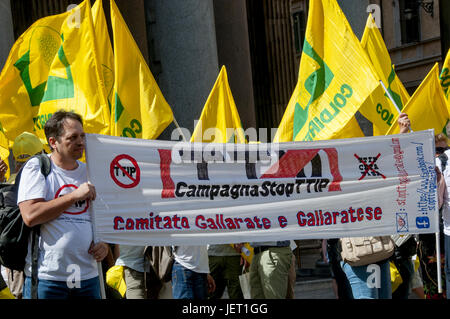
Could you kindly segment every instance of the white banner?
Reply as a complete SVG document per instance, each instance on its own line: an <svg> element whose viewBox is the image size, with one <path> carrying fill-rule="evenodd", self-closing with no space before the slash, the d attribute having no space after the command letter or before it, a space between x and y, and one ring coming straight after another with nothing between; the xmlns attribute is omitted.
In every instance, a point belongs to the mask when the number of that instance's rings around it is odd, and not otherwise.
<svg viewBox="0 0 450 319"><path fill-rule="evenodd" d="M438 217L434 151L434 133L430 130L406 134L313 142L298 142L275 144L207 144L135 139L88 134L86 153L89 180L96 186L97 198L91 205L97 239L105 242L134 245L194 245L298 239L315 239L378 235L432 233L438 231Z"/></svg>

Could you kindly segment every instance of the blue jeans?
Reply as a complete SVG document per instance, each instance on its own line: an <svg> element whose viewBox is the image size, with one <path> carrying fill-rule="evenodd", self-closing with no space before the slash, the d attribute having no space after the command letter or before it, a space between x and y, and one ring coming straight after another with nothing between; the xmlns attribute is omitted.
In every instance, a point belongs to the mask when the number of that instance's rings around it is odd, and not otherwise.
<svg viewBox="0 0 450 319"><path fill-rule="evenodd" d="M207 299L207 273L197 273L182 266L182 265L175 261L172 271L172 291L174 299Z"/></svg>
<svg viewBox="0 0 450 319"><path fill-rule="evenodd" d="M445 246L444 245L445 255L445 269L446 287L446 295L447 299L450 299L450 236L448 236L444 234Z"/></svg>
<svg viewBox="0 0 450 319"><path fill-rule="evenodd" d="M44 280L40 279L38 281L38 299L100 299L100 283L98 277L86 280L82 280L80 283L80 288L68 288L67 282L61 281ZM23 289L23 299L31 299L31 278L26 276Z"/></svg>
<svg viewBox="0 0 450 319"><path fill-rule="evenodd" d="M347 263L341 262L341 266L349 281L352 291L354 299L392 299L392 293L390 273L390 267L389 260L385 260L374 264L363 266L351 266Z"/></svg>

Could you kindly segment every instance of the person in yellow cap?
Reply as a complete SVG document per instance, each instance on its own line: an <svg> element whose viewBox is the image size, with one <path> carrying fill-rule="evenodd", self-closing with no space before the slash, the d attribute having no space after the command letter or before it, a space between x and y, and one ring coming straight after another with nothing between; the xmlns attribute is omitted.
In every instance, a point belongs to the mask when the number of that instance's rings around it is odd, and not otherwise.
<svg viewBox="0 0 450 319"><path fill-rule="evenodd" d="M28 132L24 132L16 137L13 144L12 150L16 165L15 166L15 173L10 176L8 183L14 183L16 177L18 172L25 162L30 158L35 155L43 152L44 146L40 140L37 136Z"/></svg>

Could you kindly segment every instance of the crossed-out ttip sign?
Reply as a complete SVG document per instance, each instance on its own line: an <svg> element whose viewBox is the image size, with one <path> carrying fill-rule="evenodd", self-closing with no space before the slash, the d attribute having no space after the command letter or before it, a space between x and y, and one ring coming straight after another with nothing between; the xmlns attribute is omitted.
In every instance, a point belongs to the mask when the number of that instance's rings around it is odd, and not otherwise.
<svg viewBox="0 0 450 319"><path fill-rule="evenodd" d="M112 161L110 165L110 175L113 180L119 187L124 188L131 188L135 187L139 184L141 172L136 160L132 157L126 154L122 154L115 157Z"/></svg>
<svg viewBox="0 0 450 319"><path fill-rule="evenodd" d="M363 157L360 157L356 154L354 154L355 158L364 166L364 171L359 179L360 180L364 179L367 175L368 175L369 171L375 176L380 176L384 179L386 179L386 175L385 177L380 171L375 170L374 165L376 168L376 166L375 162L380 158L381 154L380 152L376 157L372 158L371 162L369 164L369 160L365 160Z"/></svg>

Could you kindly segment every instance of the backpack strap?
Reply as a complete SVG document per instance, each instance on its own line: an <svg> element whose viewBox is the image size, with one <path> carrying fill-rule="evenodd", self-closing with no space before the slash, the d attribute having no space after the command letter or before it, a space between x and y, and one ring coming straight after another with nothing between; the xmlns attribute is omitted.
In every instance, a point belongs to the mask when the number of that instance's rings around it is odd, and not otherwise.
<svg viewBox="0 0 450 319"><path fill-rule="evenodd" d="M39 247L39 243L40 229L39 225L32 228L31 235L32 236L31 247L32 251L31 252L32 269L31 274L31 298L34 299L38 299L38 267Z"/></svg>
<svg viewBox="0 0 450 319"><path fill-rule="evenodd" d="M39 160L40 164L40 169L45 178L47 178L51 171L51 161L49 157L45 154L38 154L34 156L27 160L27 162L36 156ZM26 163L21 167L15 179L14 184L15 190L18 191L18 189L20 181L23 168L24 167Z"/></svg>
<svg viewBox="0 0 450 319"><path fill-rule="evenodd" d="M46 179L49 174L50 174L51 170L51 161L48 155L46 154L36 154L38 155L33 156L38 158L40 163L41 172L44 176Z"/></svg>

